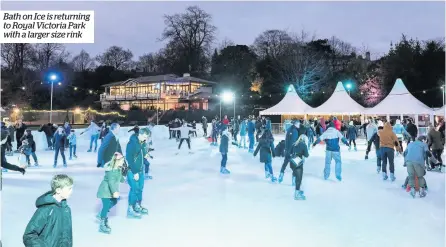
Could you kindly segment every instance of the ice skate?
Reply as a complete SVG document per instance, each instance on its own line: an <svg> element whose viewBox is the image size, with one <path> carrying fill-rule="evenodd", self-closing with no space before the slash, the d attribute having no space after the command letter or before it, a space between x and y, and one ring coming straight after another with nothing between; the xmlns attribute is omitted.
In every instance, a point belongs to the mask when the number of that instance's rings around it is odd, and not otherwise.
<svg viewBox="0 0 446 247"><path fill-rule="evenodd" d="M226 167L221 167L220 172L222 174L230 174L230 171L225 168Z"/></svg>
<svg viewBox="0 0 446 247"><path fill-rule="evenodd" d="M414 199L416 195L416 192L415 188L411 188L410 190L410 194Z"/></svg>
<svg viewBox="0 0 446 247"><path fill-rule="evenodd" d="M265 179L266 179L270 178L271 174L267 171L265 171Z"/></svg>
<svg viewBox="0 0 446 247"><path fill-rule="evenodd" d="M132 206L129 206L127 212L127 218L140 219L142 218L141 214L135 211Z"/></svg>
<svg viewBox="0 0 446 247"><path fill-rule="evenodd" d="M355 145L354 150L355 151L357 151L357 147Z"/></svg>
<svg viewBox="0 0 446 247"><path fill-rule="evenodd" d="M426 190L424 189L426 188L421 188L420 191L420 198L422 198L426 196L427 194Z"/></svg>
<svg viewBox="0 0 446 247"><path fill-rule="evenodd" d="M278 180L279 183L282 183L284 175L284 174L282 171L279 175Z"/></svg>
<svg viewBox="0 0 446 247"><path fill-rule="evenodd" d="M64 166L62 167L67 168L67 164L66 163L62 165Z"/></svg>
<svg viewBox="0 0 446 247"><path fill-rule="evenodd" d="M38 162L35 162L34 165L35 167L39 167L39 166Z"/></svg>
<svg viewBox="0 0 446 247"><path fill-rule="evenodd" d="M351 151L351 146L349 146L348 149L348 151Z"/></svg>
<svg viewBox="0 0 446 247"><path fill-rule="evenodd" d="M277 178L272 175L271 176L271 181L272 183L276 183L277 182Z"/></svg>
<svg viewBox="0 0 446 247"><path fill-rule="evenodd" d="M92 150L90 149L88 150L86 151L88 152L92 152Z"/></svg>
<svg viewBox="0 0 446 247"><path fill-rule="evenodd" d="M150 173L145 173L144 179L147 180L151 180L154 178L150 175L148 174Z"/></svg>
<svg viewBox="0 0 446 247"><path fill-rule="evenodd" d="M342 181L342 177L340 176L336 176L336 179L341 182Z"/></svg>
<svg viewBox="0 0 446 247"><path fill-rule="evenodd" d="M365 160L368 160L368 155L365 155Z"/></svg>
<svg viewBox="0 0 446 247"><path fill-rule="evenodd" d="M108 225L108 218L101 218L101 220L99 228L99 232L100 232L104 233L109 234L111 233L111 229Z"/></svg>
<svg viewBox="0 0 446 247"><path fill-rule="evenodd" d="M148 209L147 209L143 207L142 207L138 202L135 206L134 210L138 213L142 215L148 215Z"/></svg>
<svg viewBox="0 0 446 247"><path fill-rule="evenodd" d="M381 167L378 166L377 169L377 173L379 174L381 170Z"/></svg>
<svg viewBox="0 0 446 247"><path fill-rule="evenodd" d="M296 190L295 192L294 199L297 200L306 200L306 198L303 191Z"/></svg>
<svg viewBox="0 0 446 247"><path fill-rule="evenodd" d="M2 172L8 172L8 170L4 168L2 168Z"/></svg>
<svg viewBox="0 0 446 247"><path fill-rule="evenodd" d="M388 178L387 173L383 172L382 171L382 176L383 180L387 180Z"/></svg>
<svg viewBox="0 0 446 247"><path fill-rule="evenodd" d="M396 177L395 178L394 173L390 173L390 179L392 182L395 181Z"/></svg>

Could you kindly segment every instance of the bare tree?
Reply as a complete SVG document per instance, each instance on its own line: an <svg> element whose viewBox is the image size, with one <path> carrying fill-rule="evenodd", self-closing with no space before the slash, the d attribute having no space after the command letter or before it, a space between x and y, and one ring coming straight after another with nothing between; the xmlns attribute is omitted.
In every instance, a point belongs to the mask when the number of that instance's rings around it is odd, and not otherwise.
<svg viewBox="0 0 446 247"><path fill-rule="evenodd" d="M328 63L324 54L304 45L297 43L290 45L288 45L285 51L287 55L283 56L279 59L275 60L276 65L274 66L278 73L282 77L282 81L287 84L293 84L300 96L308 96L312 89L314 90L321 86L326 80L330 74Z"/></svg>
<svg viewBox="0 0 446 247"><path fill-rule="evenodd" d="M70 54L66 52L63 44L47 43L42 44L37 44L33 46L33 51L31 57L32 63L34 68L41 71L47 69L56 63L62 62L66 62Z"/></svg>
<svg viewBox="0 0 446 247"><path fill-rule="evenodd" d="M81 52L72 59L71 63L73 67L74 71L80 72L87 71L93 67L95 63L94 62L94 61L86 51L82 49Z"/></svg>
<svg viewBox="0 0 446 247"><path fill-rule="evenodd" d="M176 48L181 50L180 52L184 54L187 64L183 65L183 67L190 67L190 71L202 71L206 68L200 68L202 64L200 60L204 55L208 55L211 45L215 38L215 33L217 29L212 23L212 16L197 6L191 6L186 9L186 12L181 14L167 15L164 16L164 21L166 26L163 32L161 40L169 40Z"/></svg>
<svg viewBox="0 0 446 247"><path fill-rule="evenodd" d="M1 51L2 67L8 70L16 73L22 70L27 66L28 66L30 61L29 56L31 49L31 44L23 43L16 43L12 44L10 43L1 44Z"/></svg>
<svg viewBox="0 0 446 247"><path fill-rule="evenodd" d="M293 40L287 32L282 30L267 30L261 34L255 39L254 44L254 48L257 55L262 58L269 56L272 58L277 58L284 54L285 50L286 50L287 46L293 42Z"/></svg>
<svg viewBox="0 0 446 247"><path fill-rule="evenodd" d="M138 64L138 68L145 72L151 72L149 73L155 72L157 68L156 59L156 55L152 53L147 53L149 54L145 54L139 57Z"/></svg>
<svg viewBox="0 0 446 247"><path fill-rule="evenodd" d="M350 56L357 53L357 49L351 45L351 44L341 40L334 36L328 40L328 43L331 47L333 51L335 56Z"/></svg>
<svg viewBox="0 0 446 247"><path fill-rule="evenodd" d="M228 38L224 38L220 43L218 49L220 51L229 46L233 46L236 44L233 41Z"/></svg>
<svg viewBox="0 0 446 247"><path fill-rule="evenodd" d="M127 69L130 65L133 54L129 49L125 50L121 47L116 46L112 46L106 50L103 54L97 56L96 59L101 65L110 66L114 67L116 69L123 70Z"/></svg>

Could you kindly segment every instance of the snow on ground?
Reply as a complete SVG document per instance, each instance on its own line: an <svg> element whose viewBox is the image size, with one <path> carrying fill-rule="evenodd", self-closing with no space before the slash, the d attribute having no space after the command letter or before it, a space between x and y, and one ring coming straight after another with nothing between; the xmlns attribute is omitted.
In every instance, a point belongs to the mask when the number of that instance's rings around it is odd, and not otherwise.
<svg viewBox="0 0 446 247"><path fill-rule="evenodd" d="M291 183L291 170L287 168L284 184L272 184L264 178L264 169L258 157L254 158L246 151L232 146L228 158L228 168L231 172L230 176L219 175L220 157L217 147L210 147L207 140L199 137L192 140L193 155L187 154L186 144L180 154L176 155L177 142L167 139L167 129L161 125L154 133L155 148L151 168L154 179L145 183L144 204L150 210L149 215L140 220L126 219L128 184L121 184L122 199L110 214L111 235L99 234L95 216L102 206L96 196L97 188L104 174L104 170L96 168L96 153L86 153L89 144L88 136L78 138L78 160L68 161L68 168L61 167L52 169L53 151L43 151L45 143L42 133L36 133L38 149L37 155L42 168L29 168L25 176L15 172L3 173L2 217L3 245L10 247L22 246L22 234L35 209L35 199L49 189L51 177L57 173L65 173L73 176L75 183L73 195L68 201L72 209L74 247L108 246L112 247L148 245L157 247L178 246L212 247L227 246L245 246L318 247L323 246L338 247L377 247L423 246L436 247L445 246L445 185L444 174L429 172L426 177L430 192L426 198L413 199L401 187L407 174L402 164L402 157L396 157L396 182L382 181L381 176L376 173L376 160L372 151L370 160L364 161L365 141L358 141L358 152L348 152L346 146L342 147L343 181L338 183L334 177L334 163L332 167L332 175L328 181L323 181L324 146L319 145L313 150L304 167L303 189L307 197L307 201L294 201ZM120 140L124 150L128 139L127 128L122 128ZM273 162L274 171L278 174L283 158L275 158ZM17 156L7 158L11 163L16 163Z"/></svg>

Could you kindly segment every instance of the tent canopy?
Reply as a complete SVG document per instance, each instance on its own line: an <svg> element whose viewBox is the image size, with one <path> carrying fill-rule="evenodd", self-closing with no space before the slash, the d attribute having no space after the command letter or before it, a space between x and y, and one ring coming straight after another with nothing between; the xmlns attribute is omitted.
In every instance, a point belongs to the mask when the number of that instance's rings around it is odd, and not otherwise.
<svg viewBox="0 0 446 247"><path fill-rule="evenodd" d="M439 116L445 116L445 106L444 106L440 108L436 110L435 109L434 115Z"/></svg>
<svg viewBox="0 0 446 247"><path fill-rule="evenodd" d="M341 115L360 114L364 112L364 108L351 98L343 86L342 82L338 82L338 83L333 93L328 100L318 107L307 111L307 114L314 115Z"/></svg>
<svg viewBox="0 0 446 247"><path fill-rule="evenodd" d="M432 114L433 110L414 97L407 89L401 79L397 79L394 86L388 96L378 104L375 107L367 109L365 113L368 114L397 115L406 114Z"/></svg>
<svg viewBox="0 0 446 247"><path fill-rule="evenodd" d="M284 97L280 102L273 106L265 110L261 111L260 110L260 115L298 115L305 114L305 113L308 109L312 108L304 102L298 95L293 85L290 85L287 92Z"/></svg>

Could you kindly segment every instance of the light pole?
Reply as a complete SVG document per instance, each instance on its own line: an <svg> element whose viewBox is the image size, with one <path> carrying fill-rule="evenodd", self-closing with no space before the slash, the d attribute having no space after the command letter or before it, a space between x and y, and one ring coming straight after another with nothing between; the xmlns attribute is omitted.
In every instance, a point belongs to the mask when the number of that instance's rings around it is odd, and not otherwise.
<svg viewBox="0 0 446 247"><path fill-rule="evenodd" d="M52 123L52 118L53 102L53 85L57 78L58 77L54 74L50 75L51 91L50 108L50 123Z"/></svg>

